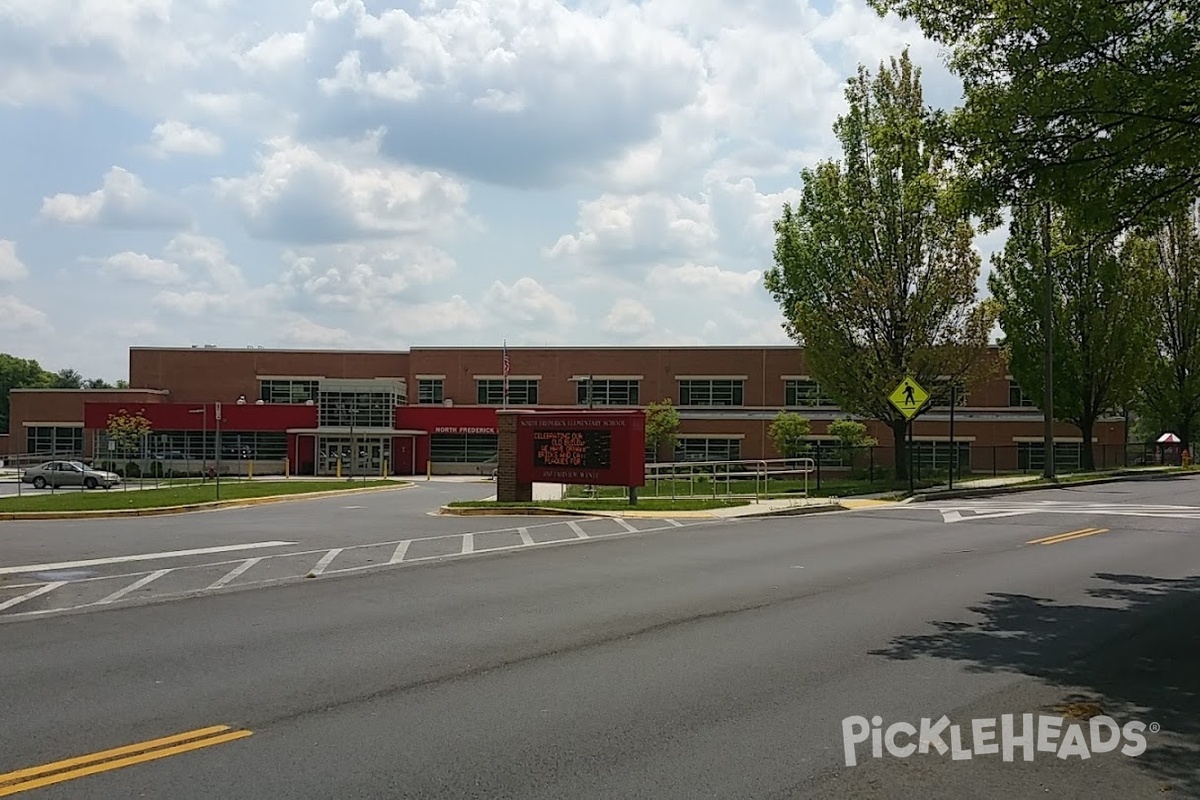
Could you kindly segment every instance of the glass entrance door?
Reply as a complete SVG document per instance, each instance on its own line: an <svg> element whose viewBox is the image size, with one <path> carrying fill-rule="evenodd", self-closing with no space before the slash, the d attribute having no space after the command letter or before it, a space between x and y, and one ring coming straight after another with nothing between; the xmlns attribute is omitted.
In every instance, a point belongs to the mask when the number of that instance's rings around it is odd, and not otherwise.
<svg viewBox="0 0 1200 800"><path fill-rule="evenodd" d="M319 437L317 465L319 475L336 475L340 464L342 478L363 477L370 478L379 477L382 473L384 459L388 459L390 471L390 437L365 437L335 436Z"/></svg>

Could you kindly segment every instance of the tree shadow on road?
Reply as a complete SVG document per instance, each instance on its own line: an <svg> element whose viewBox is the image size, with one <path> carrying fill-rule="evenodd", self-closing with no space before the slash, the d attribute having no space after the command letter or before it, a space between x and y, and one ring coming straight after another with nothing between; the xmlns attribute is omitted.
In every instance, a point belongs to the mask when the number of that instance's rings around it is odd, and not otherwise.
<svg viewBox="0 0 1200 800"><path fill-rule="evenodd" d="M1067 699L1083 706L1094 702L1120 723L1135 719L1162 724L1163 738L1147 736L1150 747L1136 762L1154 775L1171 781L1186 796L1200 796L1200 578L1164 579L1146 576L1102 573L1094 577L1103 583L1088 592L1095 604L1063 605L1032 596L992 593L984 603L969 609L982 617L976 622L934 622L934 633L901 637L872 654L900 660L931 657L965 662L967 670L983 672L1007 671L1031 676L1074 693Z"/></svg>

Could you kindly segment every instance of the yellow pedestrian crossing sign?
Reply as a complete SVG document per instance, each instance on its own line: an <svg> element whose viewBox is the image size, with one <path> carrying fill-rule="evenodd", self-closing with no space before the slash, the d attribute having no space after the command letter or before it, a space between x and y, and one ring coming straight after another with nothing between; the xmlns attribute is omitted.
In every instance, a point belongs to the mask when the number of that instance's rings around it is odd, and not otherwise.
<svg viewBox="0 0 1200 800"><path fill-rule="evenodd" d="M887 398L892 404L906 419L911 420L925 404L929 398L929 393L911 377L906 377Z"/></svg>

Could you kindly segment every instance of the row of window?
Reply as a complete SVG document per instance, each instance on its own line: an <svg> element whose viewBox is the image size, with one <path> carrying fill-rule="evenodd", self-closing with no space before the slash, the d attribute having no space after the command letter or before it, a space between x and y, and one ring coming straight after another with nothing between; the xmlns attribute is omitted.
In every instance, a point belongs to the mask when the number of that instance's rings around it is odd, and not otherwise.
<svg viewBox="0 0 1200 800"><path fill-rule="evenodd" d="M143 446L122 449L115 441L110 449L110 440L106 431L97 431L93 453L95 458L102 459L111 453L113 458L157 458L172 461L214 461L219 450L222 459L239 460L265 460L280 461L288 456L287 434L283 432L255 432L221 431L219 449L216 432L206 431L154 431L148 435Z"/></svg>
<svg viewBox="0 0 1200 800"><path fill-rule="evenodd" d="M354 424L366 427L387 427L388 409L395 407L398 397L390 392L320 392L319 381L302 379L266 379L261 382L260 398L266 403L320 403L324 426L349 427L353 416ZM744 381L736 379L688 379L678 381L678 405L683 406L744 406ZM633 379L607 379L577 380L576 401L578 405L613 406L640 406L640 381ZM538 405L538 381L534 379L509 379L507 400L503 379L476 379L476 403L480 405ZM784 379L785 406L800 408L836 408L836 401L822 390L818 382L804 379ZM444 380L439 378L420 378L417 382L417 404L442 404L445 399ZM1015 381L1009 381L1009 403L1010 407L1031 407L1036 405L1034 399L1025 394ZM950 385L946 382L931 387L933 405L945 407L950 404ZM969 391L960 382L955 388L955 406L966 406ZM326 414L332 421L324 422Z"/></svg>

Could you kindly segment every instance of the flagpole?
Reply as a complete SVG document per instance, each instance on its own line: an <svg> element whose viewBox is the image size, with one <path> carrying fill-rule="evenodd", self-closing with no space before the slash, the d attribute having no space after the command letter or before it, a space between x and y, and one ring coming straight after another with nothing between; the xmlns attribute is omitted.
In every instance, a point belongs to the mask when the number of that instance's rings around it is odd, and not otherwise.
<svg viewBox="0 0 1200 800"><path fill-rule="evenodd" d="M507 351L506 339L504 338L502 348L502 408L507 408L509 384L509 368L510 364Z"/></svg>

